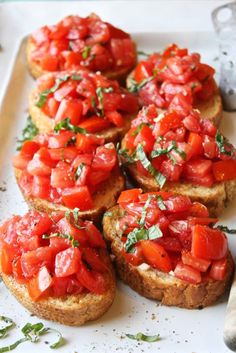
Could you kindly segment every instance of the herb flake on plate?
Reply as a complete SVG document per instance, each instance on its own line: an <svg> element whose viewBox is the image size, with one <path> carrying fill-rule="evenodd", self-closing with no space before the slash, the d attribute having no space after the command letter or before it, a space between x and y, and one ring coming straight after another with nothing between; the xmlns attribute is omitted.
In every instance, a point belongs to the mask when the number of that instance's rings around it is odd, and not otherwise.
<svg viewBox="0 0 236 353"><path fill-rule="evenodd" d="M156 342L161 340L159 333L158 335L146 335L141 332L136 333L138 334L126 334L126 338L127 337L134 340L147 342L150 343Z"/></svg>
<svg viewBox="0 0 236 353"><path fill-rule="evenodd" d="M30 140L32 140L39 132L38 128L36 126L33 122L31 116L28 116L27 118L26 125L23 130L21 139L17 140L18 146L17 145L17 150L19 150L21 149L24 142Z"/></svg>

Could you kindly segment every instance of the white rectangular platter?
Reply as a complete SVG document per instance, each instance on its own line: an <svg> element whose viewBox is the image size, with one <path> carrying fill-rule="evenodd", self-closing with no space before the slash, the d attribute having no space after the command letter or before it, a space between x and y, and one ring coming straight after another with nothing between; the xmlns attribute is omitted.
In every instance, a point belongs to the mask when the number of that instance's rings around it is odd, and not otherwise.
<svg viewBox="0 0 236 353"><path fill-rule="evenodd" d="M122 283L118 281L116 298L111 308L101 319L78 328L68 327L51 322L47 322L31 316L9 293L1 282L0 287L0 315L5 315L13 318L18 327L11 331L8 337L0 341L0 347L12 343L20 337L20 328L27 322L35 323L41 321L47 326L57 328L63 335L67 343L57 351L61 353L86 353L90 352L105 353L139 353L143 352L182 353L225 353L230 352L224 344L222 336L227 295L213 306L200 310L186 310L162 306L157 302L143 298ZM28 95L34 83L27 70L25 59L25 40L22 40L18 49L0 109L0 221L13 214L22 214L28 209L16 185L11 165L11 159L15 152L17 137L24 126L27 115L27 109ZM171 42L175 42L182 46L188 46L190 50L200 52L204 61L216 67L218 62L216 41L212 32L174 32L154 33L133 33L139 49L148 52L161 49ZM44 336L38 344L26 343L19 346L14 352L26 352L43 353L51 351L45 341L55 338L51 336ZM225 114L221 126L222 131L232 142L236 142L236 114ZM140 331L149 335L160 334L161 340L154 343L136 342L125 337L126 332L134 334ZM235 228L236 220L234 216L236 208L236 202L230 204L220 219L220 223ZM236 252L236 236L230 234L229 241L231 250L235 260Z"/></svg>

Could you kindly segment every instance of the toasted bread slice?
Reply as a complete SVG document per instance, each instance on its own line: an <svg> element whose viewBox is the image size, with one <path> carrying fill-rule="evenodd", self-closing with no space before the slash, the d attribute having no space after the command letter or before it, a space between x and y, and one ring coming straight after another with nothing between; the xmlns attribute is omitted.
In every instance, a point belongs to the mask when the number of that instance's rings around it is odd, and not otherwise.
<svg viewBox="0 0 236 353"><path fill-rule="evenodd" d="M69 295L61 297L47 297L36 302L31 299L25 284L20 284L16 282L12 276L4 274L0 271L1 276L3 281L7 287L20 303L28 309L32 313L42 318L58 322L65 325L76 326L83 325L85 322L97 319L103 315L109 308L113 302L115 295L116 288L114 272L111 263L109 256L106 251L103 250L101 254L104 262L107 266L109 270L104 276L107 290L104 294L96 294L91 292L78 294Z"/></svg>
<svg viewBox="0 0 236 353"><path fill-rule="evenodd" d="M210 100L206 101L199 101L195 104L194 108L199 110L201 118L206 118L214 123L214 125L219 126L222 116L223 111L222 100L220 95L219 90L217 90L213 97ZM126 83L128 89L131 85L130 81L133 79L133 71L132 71L127 78Z"/></svg>
<svg viewBox="0 0 236 353"><path fill-rule="evenodd" d="M227 265L227 271L224 280L220 281L212 280L213 279L206 280L199 284L191 284L177 278L170 274L159 271L148 266L144 269L142 265L138 266L134 266L127 262L122 253L123 245L117 221L124 213L124 212L118 205L109 210L110 215L104 215L103 222L103 229L105 238L111 243L112 252L115 256L115 262L117 271L121 279L141 295L150 298L160 301L163 304L170 306L176 306L189 309L202 308L210 305L216 301L225 291L229 287L232 277L234 266L233 260L231 254L228 252Z"/></svg>
<svg viewBox="0 0 236 353"><path fill-rule="evenodd" d="M82 219L91 220L95 222L99 222L103 214L106 210L114 205L118 196L125 186L125 181L124 177L117 171L112 173L110 178L101 184L99 191L98 191L93 194L94 208L86 211L80 211L77 215ZM59 204L55 204L46 200L33 197L27 195L22 192L24 198L30 207L43 212L50 213L56 211L61 211L63 212L68 211L68 208L64 206ZM22 172L18 169L15 169L15 173L16 179L19 185L19 180Z"/></svg>
<svg viewBox="0 0 236 353"><path fill-rule="evenodd" d="M55 125L55 121L49 117L39 108L35 104L38 99L38 94L36 90L33 90L29 98L29 113L31 117L33 122L37 127L39 129L39 133L47 133L53 130ZM100 132L96 133L96 135L104 138L106 143L109 142L118 142L125 134L129 130L132 118L135 116L129 115L125 115L124 118L125 123L123 127L116 127L114 126Z"/></svg>
<svg viewBox="0 0 236 353"><path fill-rule="evenodd" d="M169 191L178 194L184 195L189 197L193 201L197 201L202 203L207 206L209 212L212 217L216 217L220 215L227 203L233 200L236 195L236 180L231 180L219 183L215 183L212 187L207 187L198 185L194 185L186 182L180 182L176 183L172 182L168 182L163 186L162 190ZM127 172L130 177L134 183L139 186L145 191L156 191L160 190L159 184L156 181L152 176L145 176L140 173L134 165L129 165L127 168Z"/></svg>
<svg viewBox="0 0 236 353"><path fill-rule="evenodd" d="M31 74L35 79L47 73L49 73L49 71L43 70L39 64L32 60L31 55L34 50L35 50L35 46L30 36L29 36L27 41L26 50L26 55L28 67ZM132 69L133 69L134 65L130 66L132 67L124 67L126 68L121 67L121 68L108 71L102 72L103 75L110 79L115 79L122 83L124 83L127 76Z"/></svg>

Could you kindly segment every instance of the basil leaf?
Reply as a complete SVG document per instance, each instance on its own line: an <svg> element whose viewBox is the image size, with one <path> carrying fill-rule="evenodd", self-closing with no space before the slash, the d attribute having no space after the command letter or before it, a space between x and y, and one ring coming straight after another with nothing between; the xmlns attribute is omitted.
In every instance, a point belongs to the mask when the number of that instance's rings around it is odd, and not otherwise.
<svg viewBox="0 0 236 353"><path fill-rule="evenodd" d="M155 225L151 226L151 227L147 229L147 237L149 240L153 240L159 238L160 238L164 235L163 234L158 225Z"/></svg>
<svg viewBox="0 0 236 353"><path fill-rule="evenodd" d="M126 334L127 337L134 340L147 342L150 343L156 342L161 340L160 335L155 335L151 336L143 334L143 333L140 332L134 335L132 334Z"/></svg>
<svg viewBox="0 0 236 353"><path fill-rule="evenodd" d="M47 235L48 234L43 234L42 237L42 239L48 239L56 237L61 237L59 238L67 239L71 242L71 246L73 247L77 247L79 246L79 242L76 240L75 239L72 235L63 233L54 233Z"/></svg>
<svg viewBox="0 0 236 353"><path fill-rule="evenodd" d="M58 330L51 328L48 327L44 329L43 332L41 331L40 335L47 333L53 332L54 333L58 336L58 340L54 343L49 346L51 349L55 349L61 347L65 342L64 338L63 338L61 333Z"/></svg>
<svg viewBox="0 0 236 353"><path fill-rule="evenodd" d="M154 76L150 76L139 83L136 82L133 78L129 79L128 91L132 93L136 93L140 91L139 90L145 86L146 84L152 80L153 80Z"/></svg>
<svg viewBox="0 0 236 353"><path fill-rule="evenodd" d="M6 324L5 327L1 328L0 331L0 339L6 337L7 334L10 329L12 329L15 325L14 321L12 319L5 316L0 316L0 321L2 321Z"/></svg>
<svg viewBox="0 0 236 353"><path fill-rule="evenodd" d="M151 154L151 158L155 158L168 153L172 151L172 150L176 148L176 143L177 142L173 141L172 142L167 148L163 149L159 149L153 150Z"/></svg>
<svg viewBox="0 0 236 353"><path fill-rule="evenodd" d="M81 81L82 80L82 76L79 74L73 74L71 77L72 80L77 81Z"/></svg>
<svg viewBox="0 0 236 353"><path fill-rule="evenodd" d="M91 47L89 46L85 46L83 49L82 53L82 57L83 59L87 59L89 56L91 49Z"/></svg>
<svg viewBox="0 0 236 353"><path fill-rule="evenodd" d="M158 225L155 225L146 230L144 227L140 228L135 228L128 234L126 242L124 246L127 253L133 252L132 251L133 247L138 241L143 240L151 240L159 238L163 236L163 235Z"/></svg>
<svg viewBox="0 0 236 353"><path fill-rule="evenodd" d="M218 129L216 135L215 140L220 152L224 154L232 156L234 152L233 150L228 151L228 150L225 149L225 144L227 144L227 140L225 138L219 131Z"/></svg>
<svg viewBox="0 0 236 353"><path fill-rule="evenodd" d="M145 169L153 176L160 187L161 188L163 187L166 181L166 177L161 173L156 170L148 159L145 153L141 144L139 144L136 149L136 155Z"/></svg>
<svg viewBox="0 0 236 353"><path fill-rule="evenodd" d="M102 87L98 87L96 90L97 98L98 96L99 107L102 116L104 115L103 98L103 92L108 93L110 93L114 91L113 87L108 87L106 88Z"/></svg>
<svg viewBox="0 0 236 353"><path fill-rule="evenodd" d="M75 133L78 133L87 134L87 130L78 126L72 125L69 118L66 118L62 120L54 127L54 132L57 133L61 130L63 129L71 131Z"/></svg>
<svg viewBox="0 0 236 353"><path fill-rule="evenodd" d="M166 207L161 196L159 195L158 194L157 199L159 209L163 211L166 210Z"/></svg>
<svg viewBox="0 0 236 353"><path fill-rule="evenodd" d="M145 221L147 210L149 206L152 199L156 197L154 195L150 195L152 196L149 196L143 208L140 221L139 222L139 223L142 227L145 223Z"/></svg>
<svg viewBox="0 0 236 353"><path fill-rule="evenodd" d="M39 132L38 128L36 126L33 122L31 116L28 116L27 118L26 125L23 130L22 133L22 138L19 140L17 140L18 146L17 145L17 150L19 150L21 149L24 142L30 140L32 140Z"/></svg>
<svg viewBox="0 0 236 353"><path fill-rule="evenodd" d="M80 226L79 223L79 208L74 208L73 211L67 211L65 212L65 216L70 223L71 223L71 214L73 214L74 221L72 225L79 229L85 229L85 227L84 226Z"/></svg>
<svg viewBox="0 0 236 353"><path fill-rule="evenodd" d="M143 126L150 126L150 124L148 123L142 123L136 128L137 129L132 132L132 136L135 136L142 130Z"/></svg>
<svg viewBox="0 0 236 353"><path fill-rule="evenodd" d="M8 346L2 347L0 349L0 353L8 352L13 350L19 346L17 345L19 345L24 342L28 341L29 340L25 337L22 338L18 340L14 343Z"/></svg>
<svg viewBox="0 0 236 353"><path fill-rule="evenodd" d="M82 172L85 165L86 164L82 163L77 167L77 169L75 173L75 180L79 180L78 179L80 176Z"/></svg>
<svg viewBox="0 0 236 353"><path fill-rule="evenodd" d="M70 77L70 75L68 74L64 76L56 79L54 86L52 88L44 90L39 96L39 98L35 105L40 108L44 105L46 101L48 96L50 93L54 93L60 86L62 82L66 82Z"/></svg>
<svg viewBox="0 0 236 353"><path fill-rule="evenodd" d="M236 229L231 229L226 226L223 225L219 225L215 228L219 229L219 230L229 234L236 234Z"/></svg>

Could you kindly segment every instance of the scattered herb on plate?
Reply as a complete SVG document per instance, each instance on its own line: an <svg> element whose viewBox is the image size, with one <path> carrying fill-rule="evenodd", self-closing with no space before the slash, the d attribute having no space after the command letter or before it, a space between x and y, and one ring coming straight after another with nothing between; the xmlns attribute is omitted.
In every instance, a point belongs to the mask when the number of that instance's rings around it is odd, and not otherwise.
<svg viewBox="0 0 236 353"><path fill-rule="evenodd" d="M126 338L127 337L134 340L147 342L150 343L156 342L161 340L159 333L158 335L146 335L140 332L137 332L139 333L132 335L134 334L126 334Z"/></svg>
<svg viewBox="0 0 236 353"><path fill-rule="evenodd" d="M39 131L35 124L33 122L31 116L28 116L27 119L26 125L23 130L22 133L22 138L18 140L17 139L18 147L17 145L17 150L19 150L21 149L24 142L30 140L31 140L37 135Z"/></svg>

